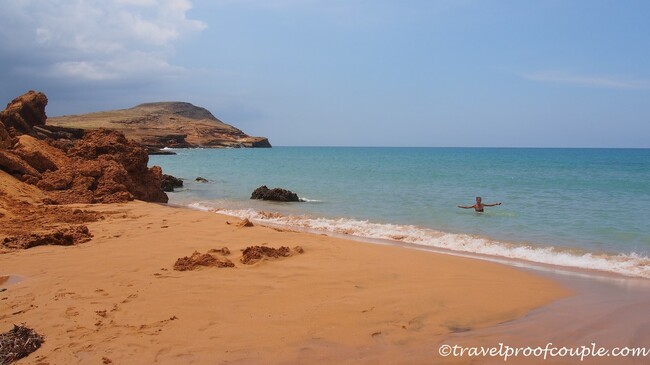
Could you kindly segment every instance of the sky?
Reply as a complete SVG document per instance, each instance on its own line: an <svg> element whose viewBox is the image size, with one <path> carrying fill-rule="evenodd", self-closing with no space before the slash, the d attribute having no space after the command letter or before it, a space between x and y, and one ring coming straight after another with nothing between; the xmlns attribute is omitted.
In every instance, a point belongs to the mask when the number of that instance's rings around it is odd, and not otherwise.
<svg viewBox="0 0 650 365"><path fill-rule="evenodd" d="M561 0L531 1L301 0L0 0L0 105L31 89L46 93L49 99L47 114L51 116L128 108L147 101L186 101L206 108L219 118L251 135L268 137L275 146L383 146L480 147L650 147L650 1Z"/></svg>

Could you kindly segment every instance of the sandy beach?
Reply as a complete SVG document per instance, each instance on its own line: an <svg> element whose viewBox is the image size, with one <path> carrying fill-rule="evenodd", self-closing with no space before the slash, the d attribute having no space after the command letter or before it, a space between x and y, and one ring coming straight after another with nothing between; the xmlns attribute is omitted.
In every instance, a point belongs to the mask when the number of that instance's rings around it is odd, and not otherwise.
<svg viewBox="0 0 650 365"><path fill-rule="evenodd" d="M88 224L93 240L73 247L43 246L0 254L0 276L10 276L0 296L1 331L6 331L15 323L25 323L47 337L41 349L18 363L25 364L69 364L104 363L127 364L158 363L162 364L253 363L285 364L300 363L391 363L427 364L439 362L438 345L453 334L476 331L519 318L532 310L569 295L570 291L552 280L507 266L471 259L260 226L242 227L238 218L138 201L124 204L75 206L80 209L100 212L105 218ZM203 267L193 271L174 271L177 258L226 246L232 254L223 256L235 264L232 268ZM244 265L240 260L242 249L256 245L272 247L301 246L305 253Z"/></svg>
<svg viewBox="0 0 650 365"><path fill-rule="evenodd" d="M0 257L0 365L303 365L539 365L650 365L650 198L650 68L650 2L578 1L196 1L192 0L48 1L4 1L0 13Z"/></svg>

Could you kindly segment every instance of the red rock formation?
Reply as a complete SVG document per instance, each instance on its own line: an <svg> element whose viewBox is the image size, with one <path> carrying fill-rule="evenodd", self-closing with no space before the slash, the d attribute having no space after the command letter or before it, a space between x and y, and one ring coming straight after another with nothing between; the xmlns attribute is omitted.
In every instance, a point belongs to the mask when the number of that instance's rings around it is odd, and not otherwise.
<svg viewBox="0 0 650 365"><path fill-rule="evenodd" d="M13 146L14 142L12 138L9 134L4 124L0 121L0 150L9 148Z"/></svg>
<svg viewBox="0 0 650 365"><path fill-rule="evenodd" d="M18 156L34 168L39 172L42 173L48 170L55 171L61 166L68 164L69 160L64 152L57 148L52 146L46 142L27 135L23 135L17 138L17 142L13 147L12 152Z"/></svg>
<svg viewBox="0 0 650 365"><path fill-rule="evenodd" d="M24 180L26 177L24 176L30 176L36 178L40 178L41 174L34 168L25 161L15 154L9 151L5 150L0 150L0 169L1 169L11 174Z"/></svg>
<svg viewBox="0 0 650 365"><path fill-rule="evenodd" d="M0 112L0 169L9 173L47 192L47 202L55 204L86 203L104 203L123 202L135 199L153 202L167 202L167 195L161 190L162 172L158 166L148 168L148 155L145 149L136 143L128 140L120 132L104 129L86 131L81 139L74 141L47 141L34 138L28 134L42 136L42 133L36 133L34 128L43 129L46 120L45 107L47 100L44 94L31 91L11 101L5 111Z"/></svg>
<svg viewBox="0 0 650 365"><path fill-rule="evenodd" d="M30 90L30 91L14 99L7 105L6 109L0 112L0 120L9 131L10 134L16 134L16 132L22 134L29 134L33 132L33 127L45 125L46 118L45 107L48 101L47 97L43 93Z"/></svg>
<svg viewBox="0 0 650 365"><path fill-rule="evenodd" d="M48 196L52 203L58 204L79 203L106 203L123 202L135 199L153 202L167 202L167 195L161 190L162 170L157 166L147 168L148 156L145 150L134 142L129 141L119 132L103 129L86 132L82 140L77 141L67 154L70 162L56 170L44 173L42 179L37 183L38 187L49 192Z"/></svg>

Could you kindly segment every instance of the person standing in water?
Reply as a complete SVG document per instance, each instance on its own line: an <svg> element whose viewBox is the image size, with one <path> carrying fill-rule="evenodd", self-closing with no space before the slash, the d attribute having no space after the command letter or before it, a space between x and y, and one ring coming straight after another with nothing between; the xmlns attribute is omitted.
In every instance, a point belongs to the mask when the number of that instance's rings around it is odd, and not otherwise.
<svg viewBox="0 0 650 365"><path fill-rule="evenodd" d="M482 202L482 198L480 197L476 197L476 202L474 205L470 206L466 206L458 205L458 208L469 209L475 209L475 212L484 212L484 207L489 206L496 206L501 205L501 202L499 202L491 204L483 204Z"/></svg>

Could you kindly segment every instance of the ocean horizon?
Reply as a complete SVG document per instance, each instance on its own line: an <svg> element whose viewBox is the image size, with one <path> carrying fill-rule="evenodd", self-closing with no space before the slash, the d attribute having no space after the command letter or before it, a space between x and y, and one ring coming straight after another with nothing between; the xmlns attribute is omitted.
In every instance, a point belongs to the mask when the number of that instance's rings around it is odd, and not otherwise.
<svg viewBox="0 0 650 365"><path fill-rule="evenodd" d="M591 269L631 276L650 278L650 228L642 209L650 205L650 149L634 148L462 147L276 147L269 149L174 149L175 155L150 157L150 165L160 165L164 172L184 179L185 188L169 194L170 203L237 216L271 224L323 232L352 235L362 238L387 240L466 253L480 254L581 269ZM297 193L305 203L281 203L249 200L252 191L262 185L285 188ZM502 202L501 206L487 207L484 214L457 208L457 205L472 205L476 196L482 196L484 203ZM196 176L207 178L209 183L194 182Z"/></svg>

